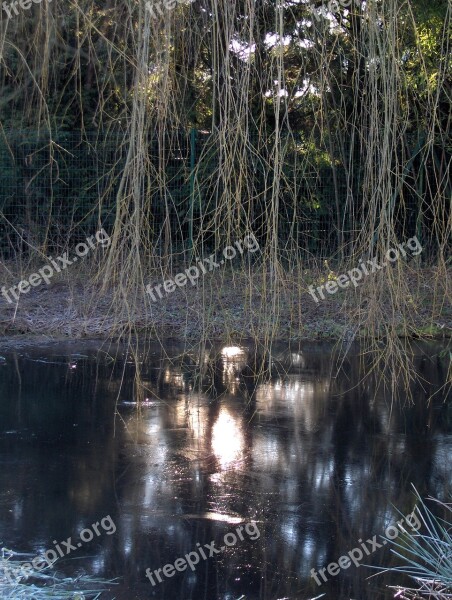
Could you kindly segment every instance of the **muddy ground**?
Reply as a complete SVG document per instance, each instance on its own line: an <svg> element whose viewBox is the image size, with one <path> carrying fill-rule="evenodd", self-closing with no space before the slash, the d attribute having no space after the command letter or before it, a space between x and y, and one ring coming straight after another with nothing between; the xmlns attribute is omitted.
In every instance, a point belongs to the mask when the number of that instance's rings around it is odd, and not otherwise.
<svg viewBox="0 0 452 600"><path fill-rule="evenodd" d="M286 273L277 289L276 303L270 288L272 284L271 277L236 273L208 274L194 286L179 288L153 303L143 288L121 293L112 285L102 293L100 283L93 283L89 273L72 270L54 276L49 286L44 283L19 296L20 301L10 304L0 295L0 336L41 337L55 339L93 339L117 337L127 331L139 332L146 331L153 338L197 339L203 336L212 339L260 338L270 331L275 338L290 340L309 340L351 338L376 333L370 322L369 303L375 295L381 313L378 318L380 328L385 323L401 335L423 338L450 338L452 333L452 314L450 294L450 272L445 276L432 267L404 274L403 309L394 311L383 279L377 287L375 277L369 276L357 286L339 290L316 303L307 290L309 284L318 285L338 275L330 271ZM8 275L3 284L8 288L28 273L14 274L12 268L4 268ZM144 283L155 285L162 282L158 277Z"/></svg>

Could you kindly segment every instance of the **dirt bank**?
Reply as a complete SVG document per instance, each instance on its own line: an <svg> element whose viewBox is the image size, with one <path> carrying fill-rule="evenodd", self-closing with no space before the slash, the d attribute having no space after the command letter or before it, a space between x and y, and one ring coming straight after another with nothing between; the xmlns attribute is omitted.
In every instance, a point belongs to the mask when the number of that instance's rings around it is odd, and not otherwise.
<svg viewBox="0 0 452 600"><path fill-rule="evenodd" d="M179 288L153 303L142 290L135 290L136 296L133 302L130 293L120 298L114 296L115 288L101 294L100 285L91 283L88 273L75 272L73 268L69 276L54 278L50 285L43 284L19 296L19 301L12 305L0 296L0 335L5 336L49 336L53 339L105 338L118 335L130 329L135 332L148 330L154 337L197 338L203 334L212 339L263 336L271 323L274 336L281 339L313 340L366 335L370 330L367 307L374 291L367 280L356 288L342 289L317 303L308 292L308 285L328 281L328 273L308 272L285 274L283 284L279 287L276 303L271 292L263 293L269 286L269 280L237 273L207 278L195 287ZM434 268L410 273L408 284L409 294L403 315L393 311L389 296L381 292L378 300L382 315L387 316L387 323L402 335L431 338L452 337L452 312L450 300L447 296L446 282L440 281ZM17 281L9 268L9 282L4 282L7 288ZM152 285L161 283L161 279L153 279Z"/></svg>

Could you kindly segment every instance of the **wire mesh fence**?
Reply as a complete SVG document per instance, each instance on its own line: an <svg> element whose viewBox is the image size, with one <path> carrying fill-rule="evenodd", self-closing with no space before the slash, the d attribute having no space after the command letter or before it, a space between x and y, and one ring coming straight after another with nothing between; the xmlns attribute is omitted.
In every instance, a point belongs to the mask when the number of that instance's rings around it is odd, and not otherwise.
<svg viewBox="0 0 452 600"><path fill-rule="evenodd" d="M101 135L97 132L62 132L51 137L47 133L10 131L0 141L0 255L6 259L31 249L48 252L82 240L101 227L111 232L117 215L117 198L128 150L127 137L119 133ZM285 139L283 162L278 171L265 158L266 148L273 140L248 139L249 152L246 156L246 186L237 187L240 207L247 224L265 244L265 233L270 216L267 211L268 197L278 176L278 213L274 222L282 252L296 250L301 257L329 258L353 240L364 214L359 166L352 181L343 168L320 154L308 150L302 139L292 136ZM231 193L231 183L225 184L220 173L221 149L216 139L207 131L174 132L167 140L149 139L146 172L143 187L143 225L155 254L186 252L201 238L205 247L213 244L215 221L223 193ZM401 233L406 237L420 232L420 218L424 215L417 194L405 194L403 204L399 199L395 208L400 214ZM239 173L244 165L231 165ZM428 222L421 225L428 229Z"/></svg>

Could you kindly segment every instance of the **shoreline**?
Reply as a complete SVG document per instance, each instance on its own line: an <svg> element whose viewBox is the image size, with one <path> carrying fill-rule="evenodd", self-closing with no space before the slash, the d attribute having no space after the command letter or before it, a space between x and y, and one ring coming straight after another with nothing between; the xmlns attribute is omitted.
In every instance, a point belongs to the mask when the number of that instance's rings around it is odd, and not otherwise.
<svg viewBox="0 0 452 600"><path fill-rule="evenodd" d="M404 274L408 279L410 294L404 299L403 314L391 305L390 288L374 288L371 280L355 288L343 290L316 303L309 294L309 285L332 280L329 274L310 271L285 274L283 284L273 296L266 276L235 271L212 278L200 285L178 290L157 302L150 301L143 290L124 291L122 298L113 287L102 293L100 284L93 283L91 273L71 270L70 275L61 274L49 285L33 289L14 306L0 298L0 333L1 337L34 338L41 336L55 340L80 339L117 339L129 334L141 334L150 339L171 338L192 340L201 339L217 340L266 339L294 341L328 341L379 338L394 330L399 338L438 340L452 338L452 305L447 300L446 281L441 289L435 281L435 267L428 267ZM372 294L381 294L377 297L380 320L376 326L368 307L374 300ZM276 296L276 310L271 310ZM156 277L147 281L159 281Z"/></svg>

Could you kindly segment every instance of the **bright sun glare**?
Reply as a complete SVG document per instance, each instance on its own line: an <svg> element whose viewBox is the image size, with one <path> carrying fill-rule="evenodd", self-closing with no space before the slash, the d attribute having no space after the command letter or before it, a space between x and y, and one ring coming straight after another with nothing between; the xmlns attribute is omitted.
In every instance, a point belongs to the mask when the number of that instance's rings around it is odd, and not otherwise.
<svg viewBox="0 0 452 600"><path fill-rule="evenodd" d="M244 444L243 433L241 428L227 410L222 409L218 418L213 428L212 435L212 449L223 469L230 468L239 462L243 455Z"/></svg>

